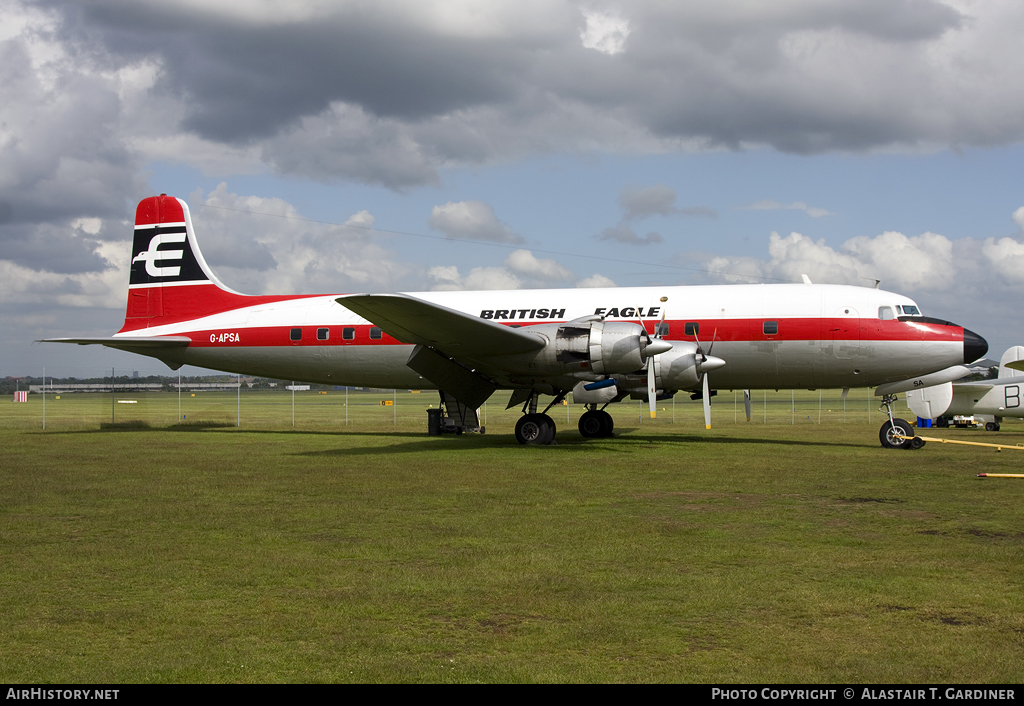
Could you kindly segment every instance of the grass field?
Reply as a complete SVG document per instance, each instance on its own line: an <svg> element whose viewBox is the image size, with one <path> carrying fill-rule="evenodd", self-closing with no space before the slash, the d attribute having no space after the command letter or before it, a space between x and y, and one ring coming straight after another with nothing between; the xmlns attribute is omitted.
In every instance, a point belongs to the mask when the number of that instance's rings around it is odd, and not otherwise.
<svg viewBox="0 0 1024 706"><path fill-rule="evenodd" d="M930 444L920 451L886 451L877 444L881 414L863 397L848 400L845 419L837 392L823 392L820 424L817 392L755 395L752 424L726 392L715 399L715 428L706 433L698 403L663 404L657 420L641 420L639 403L618 406L615 439L584 441L575 429L580 407L551 411L560 429L554 447L520 447L510 433L517 414L491 401L485 435L427 437L424 410L434 395L386 392L318 394L298 393L292 428L290 394L243 392L241 405L233 393L202 393L182 399L185 424L177 425L177 394L124 395L136 404L112 403L110 394L47 398L47 429L41 429L41 400L0 405L0 435L4 450L0 480L0 679L9 682L553 682L1018 682L1024 630L1022 480L974 478L976 472L1020 472L1024 453ZM935 430L935 436L1024 444L1024 423L1007 419L1001 432Z"/></svg>

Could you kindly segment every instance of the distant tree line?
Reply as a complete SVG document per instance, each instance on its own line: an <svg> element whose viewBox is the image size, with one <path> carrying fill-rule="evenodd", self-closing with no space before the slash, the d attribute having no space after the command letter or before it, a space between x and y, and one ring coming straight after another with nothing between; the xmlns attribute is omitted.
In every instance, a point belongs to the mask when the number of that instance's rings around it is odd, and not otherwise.
<svg viewBox="0 0 1024 706"><path fill-rule="evenodd" d="M126 386L140 383L161 384L164 391L174 391L179 380L178 376L159 376L155 375L135 377L127 375L115 375L113 384ZM44 381L41 376L9 377L0 380L0 395L11 395L17 390L27 390L32 385L42 385ZM274 389L283 389L292 382L269 378L241 376L243 387L265 390ZM87 378L65 377L46 377L46 384L56 386L64 384L110 384L111 376ZM235 375L222 374L218 375L184 376L180 378L182 384L199 383L234 383L237 379ZM310 384L311 390L330 390L335 387L331 385Z"/></svg>

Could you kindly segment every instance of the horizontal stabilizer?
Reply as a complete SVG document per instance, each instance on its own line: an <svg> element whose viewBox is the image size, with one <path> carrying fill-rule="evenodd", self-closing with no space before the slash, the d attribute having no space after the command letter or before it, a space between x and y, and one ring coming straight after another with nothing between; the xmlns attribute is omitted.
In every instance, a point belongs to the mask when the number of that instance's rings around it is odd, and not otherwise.
<svg viewBox="0 0 1024 706"><path fill-rule="evenodd" d="M524 329L516 329L403 294L356 294L336 298L337 302L371 322L399 341L434 348L456 358L474 358L522 353L540 349L547 344L545 339Z"/></svg>
<svg viewBox="0 0 1024 706"><path fill-rule="evenodd" d="M191 338L183 336L124 337L73 338L65 338L43 339L36 342L50 342L67 343L81 345L102 345L113 348L130 351L179 348L186 347L191 344Z"/></svg>

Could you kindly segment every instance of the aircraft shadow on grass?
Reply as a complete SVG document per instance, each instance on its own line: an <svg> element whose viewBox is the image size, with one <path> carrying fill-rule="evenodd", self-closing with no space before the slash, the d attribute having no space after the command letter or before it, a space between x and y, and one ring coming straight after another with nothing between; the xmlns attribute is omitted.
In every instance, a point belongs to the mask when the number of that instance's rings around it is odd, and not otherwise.
<svg viewBox="0 0 1024 706"><path fill-rule="evenodd" d="M502 435L462 435L455 437L425 437L421 431L355 431L257 430L239 429L235 424L210 422L160 427L129 423L111 425L105 422L100 428L42 433L73 434L134 433L142 432L184 434L238 433L279 436L314 436L410 439L416 440L397 444L294 452L306 456L338 456L437 451L445 448L459 452L480 449L519 448L519 444ZM538 453L545 453L544 448L561 449L565 452L580 452L599 448L603 452L631 454L642 444L642 448L691 447L696 444L725 445L777 445L799 447L832 447L861 448L866 444L827 438L812 441L768 438L710 437L695 434L666 436L635 433L627 427L613 437L619 444L595 444L595 440L568 433L557 439L556 444L535 447Z"/></svg>

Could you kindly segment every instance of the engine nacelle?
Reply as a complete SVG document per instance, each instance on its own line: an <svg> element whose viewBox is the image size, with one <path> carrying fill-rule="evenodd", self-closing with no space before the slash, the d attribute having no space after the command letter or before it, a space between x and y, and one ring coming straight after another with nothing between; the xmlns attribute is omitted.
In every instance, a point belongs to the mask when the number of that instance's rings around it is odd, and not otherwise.
<svg viewBox="0 0 1024 706"><path fill-rule="evenodd" d="M697 363L698 358L697 345L689 342L674 341L670 343L671 349L652 357L655 373L655 385L660 394L670 394L676 391L699 389L702 383L701 368ZM643 371L628 375L615 375L618 390L629 392L631 399L647 399L647 376ZM712 369L717 368L722 362L716 358L709 358L713 365Z"/></svg>
<svg viewBox="0 0 1024 706"><path fill-rule="evenodd" d="M690 342L671 341L672 349L659 355L654 358L657 388L661 390L684 390L695 389L701 385L700 371L697 364L697 345Z"/></svg>
<svg viewBox="0 0 1024 706"><path fill-rule="evenodd" d="M507 370L538 376L562 375L585 372L599 376L634 372L644 367L648 337L643 327L635 323L615 321L575 321L562 324L542 324L529 327L528 332L544 337L548 344L537 352L512 356L503 356L496 360Z"/></svg>

